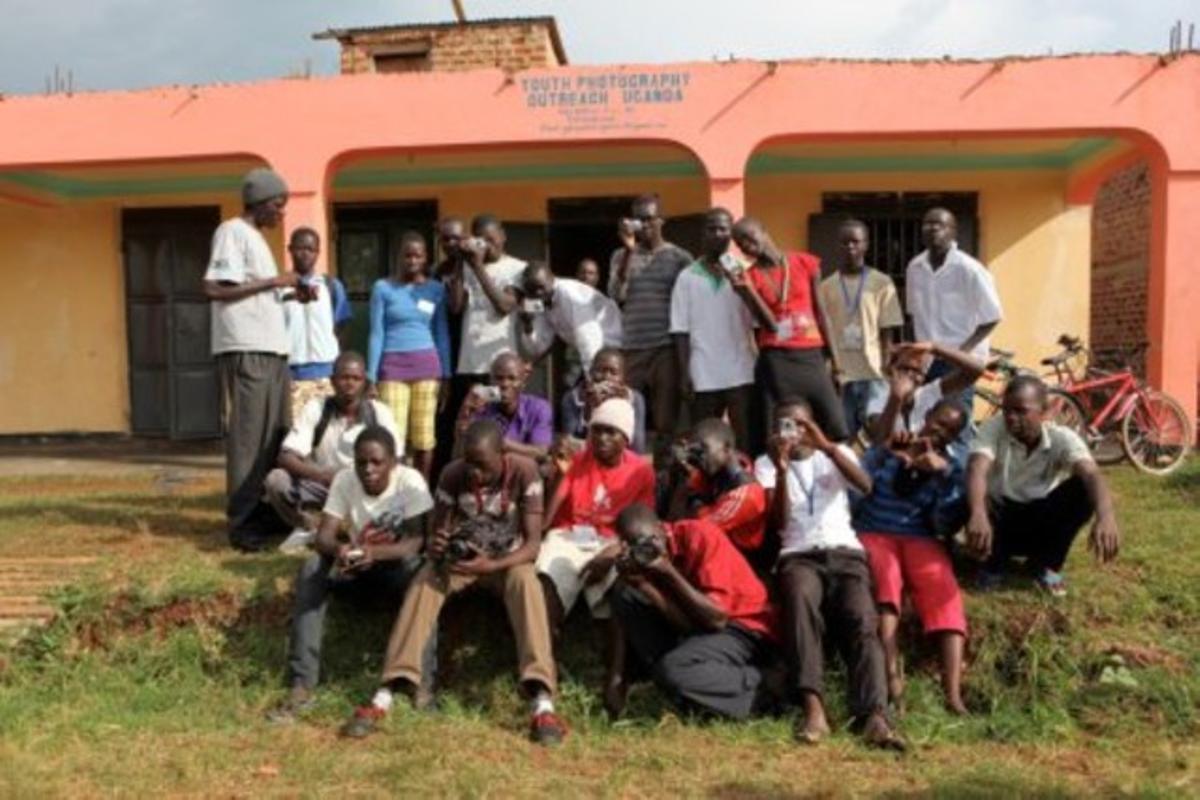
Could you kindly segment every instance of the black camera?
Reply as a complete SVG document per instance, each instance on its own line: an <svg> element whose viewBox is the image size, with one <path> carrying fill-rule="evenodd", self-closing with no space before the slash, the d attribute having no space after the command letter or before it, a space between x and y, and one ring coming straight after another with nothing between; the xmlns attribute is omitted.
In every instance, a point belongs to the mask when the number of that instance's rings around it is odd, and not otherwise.
<svg viewBox="0 0 1200 800"><path fill-rule="evenodd" d="M687 443L675 445L673 449L674 458L677 463L681 465L687 464L698 469L702 467L705 451L704 445L699 442L687 442Z"/></svg>
<svg viewBox="0 0 1200 800"><path fill-rule="evenodd" d="M647 567L663 555L664 551L657 537L647 534L638 537L628 543L628 556L638 567Z"/></svg>
<svg viewBox="0 0 1200 800"><path fill-rule="evenodd" d="M443 560L448 563L454 563L471 560L475 556L477 552L468 538L460 536L449 539L443 552Z"/></svg>

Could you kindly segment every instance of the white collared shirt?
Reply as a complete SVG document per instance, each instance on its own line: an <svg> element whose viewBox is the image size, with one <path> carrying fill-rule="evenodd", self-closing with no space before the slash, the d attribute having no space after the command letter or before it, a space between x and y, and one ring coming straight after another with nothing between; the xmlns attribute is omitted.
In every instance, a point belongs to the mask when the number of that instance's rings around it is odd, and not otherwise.
<svg viewBox="0 0 1200 800"><path fill-rule="evenodd" d="M954 244L950 249L942 266L935 272L930 263L928 250L922 251L909 263L906 273L906 303L908 312L913 318L915 337L921 341L930 341L953 348L960 348L979 326L1002 320L1002 309L992 276L983 264L961 250ZM986 337L969 354L985 362L989 354L989 343Z"/></svg>
<svg viewBox="0 0 1200 800"><path fill-rule="evenodd" d="M989 495L994 499L1006 499L1018 502L1030 502L1045 497L1072 475L1075 465L1082 461L1092 461L1093 457L1083 439L1070 428L1050 422L1043 423L1041 437L1037 446L1030 450L1008 432L1002 416L998 415L981 424L971 448L971 454L981 454L993 460L988 475Z"/></svg>
<svg viewBox="0 0 1200 800"><path fill-rule="evenodd" d="M604 346L620 346L622 342L622 326L620 310L612 300L597 290L580 281L566 278L555 278L551 301L543 313L535 316L532 334L526 334L521 327L521 339L533 357L539 356L552 345L555 334L577 350L584 370L588 370L597 352Z"/></svg>
<svg viewBox="0 0 1200 800"><path fill-rule="evenodd" d="M851 515L849 497L850 485L834 461L823 453L815 452L809 458L789 462L787 476L789 515L786 528L780 532L781 545L780 556L810 551L836 548L863 549L851 524ZM774 464L766 454L754 461L755 476L765 490L773 490L778 482ZM849 447L839 444L839 449L857 464L858 458Z"/></svg>
<svg viewBox="0 0 1200 800"><path fill-rule="evenodd" d="M753 384L756 355L751 314L745 303L723 275L714 275L697 260L679 274L672 291L670 321L670 334L687 334L690 345L689 373L694 389L701 392L722 390Z"/></svg>

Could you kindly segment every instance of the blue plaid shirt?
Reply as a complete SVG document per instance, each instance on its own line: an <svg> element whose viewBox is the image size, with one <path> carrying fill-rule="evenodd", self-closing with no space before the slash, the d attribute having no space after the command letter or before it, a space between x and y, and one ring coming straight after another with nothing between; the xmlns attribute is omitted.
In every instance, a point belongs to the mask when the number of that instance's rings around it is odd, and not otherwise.
<svg viewBox="0 0 1200 800"><path fill-rule="evenodd" d="M950 469L944 474L930 474L904 468L902 462L884 446L876 445L863 456L862 465L874 482L870 495L857 497L852 510L854 528L859 532L935 537L952 533L963 523L966 514L965 473L960 460L949 457Z"/></svg>

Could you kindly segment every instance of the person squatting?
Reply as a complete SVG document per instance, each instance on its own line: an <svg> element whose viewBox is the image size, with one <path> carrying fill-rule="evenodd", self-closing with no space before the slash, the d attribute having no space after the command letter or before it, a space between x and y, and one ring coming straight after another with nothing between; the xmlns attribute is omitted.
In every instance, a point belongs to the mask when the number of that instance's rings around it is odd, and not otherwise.
<svg viewBox="0 0 1200 800"><path fill-rule="evenodd" d="M281 272L263 235L284 217L288 189L277 173L255 168L243 180L244 211L217 228L205 280L225 418L228 539L239 550L261 551L290 529L280 549L305 556L295 583L284 698L269 712L275 722L292 722L313 705L320 677L324 618L329 601L393 602L396 614L375 690L341 728L346 737L369 736L401 701L423 709L436 703L439 616L450 595L478 586L500 597L515 643L519 692L529 702L529 736L542 745L561 743L569 728L556 709L564 619L579 606L602 630L603 705L612 717L623 715L630 684L647 679L684 712L738 720L795 709L796 740L819 743L837 723L826 710L825 648L845 662L848 722L869 746L904 749L895 716L905 690L898 638L906 597L939 655L945 706L966 715L962 686L968 627L955 567L973 557L979 587L996 586L1019 558L1036 586L1057 598L1068 593L1062 566L1077 534L1091 521L1090 547L1102 562L1116 557L1120 539L1110 493L1083 440L1047 417L1047 388L1038 378L1019 376L1007 384L1000 413L974 429L970 395L1003 312L989 271L957 246L954 215L934 207L922 219L923 251L908 264L904 303L889 276L869 265L869 228L855 219L841 225L839 256L825 276L815 255L780 248L762 222L717 208L707 211L698 255L664 238L664 207L657 195L641 195L615 225L617 246L608 259L585 258L566 275L508 254L504 224L492 214L437 223L437 261L420 232L402 235L390 274L371 286L366 356L342 347L352 313L345 286L315 269L321 236L310 228L296 228L288 243L293 269ZM559 346L570 379L556 398L530 388L535 367ZM907 312L917 341L900 341Z"/></svg>

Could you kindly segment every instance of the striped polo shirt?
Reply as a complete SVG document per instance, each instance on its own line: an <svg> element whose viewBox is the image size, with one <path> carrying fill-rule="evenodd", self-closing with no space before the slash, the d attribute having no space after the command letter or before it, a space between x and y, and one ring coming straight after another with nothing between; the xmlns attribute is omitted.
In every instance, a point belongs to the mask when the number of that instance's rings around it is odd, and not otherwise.
<svg viewBox="0 0 1200 800"><path fill-rule="evenodd" d="M610 261L609 295L622 307L623 347L628 350L644 350L671 345L670 328L670 313L671 297L676 278L693 260L692 256L674 244L666 243L654 253L635 251L631 257L628 282L624 298L620 297L616 284L617 268L624 253L623 249L615 250Z"/></svg>

